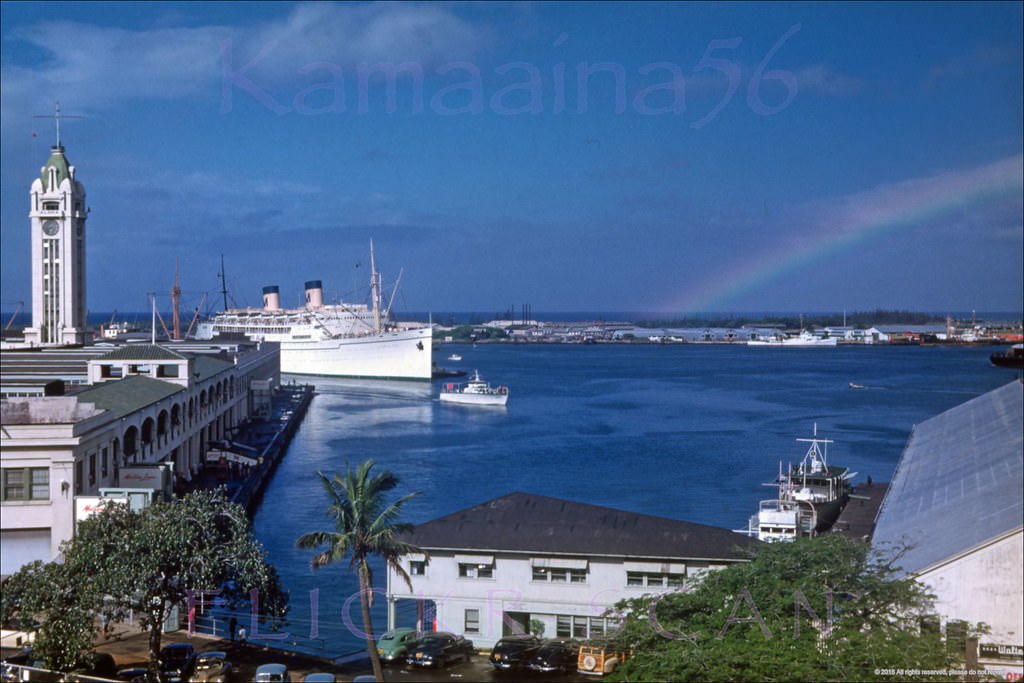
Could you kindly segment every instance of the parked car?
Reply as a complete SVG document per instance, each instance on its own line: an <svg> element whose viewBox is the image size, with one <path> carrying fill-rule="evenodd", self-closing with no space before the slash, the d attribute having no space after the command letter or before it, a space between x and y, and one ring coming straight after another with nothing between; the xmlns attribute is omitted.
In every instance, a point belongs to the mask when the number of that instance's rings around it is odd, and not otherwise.
<svg viewBox="0 0 1024 683"><path fill-rule="evenodd" d="M419 640L419 636L414 629L406 628L398 628L385 633L378 639L377 648L378 654L382 662L404 661L410 650L414 649Z"/></svg>
<svg viewBox="0 0 1024 683"><path fill-rule="evenodd" d="M434 632L426 635L409 654L405 663L425 667L442 667L454 659L462 658L463 660L468 661L473 652L473 643L462 636L446 632Z"/></svg>
<svg viewBox="0 0 1024 683"><path fill-rule="evenodd" d="M255 673L255 683L291 683L290 675L285 665L276 663L269 663L258 666Z"/></svg>
<svg viewBox="0 0 1024 683"><path fill-rule="evenodd" d="M584 645L579 648L577 671L582 674L597 675L605 675L614 672L618 665L630 657L632 653L608 646L594 645Z"/></svg>
<svg viewBox="0 0 1024 683"><path fill-rule="evenodd" d="M104 678L114 678L117 674L117 666L114 658L110 653L101 652L93 654L92 665L83 674L93 676Z"/></svg>
<svg viewBox="0 0 1024 683"><path fill-rule="evenodd" d="M488 661L495 669L505 671L525 669L541 646L543 641L537 637L532 635L504 636L494 645L489 656Z"/></svg>
<svg viewBox="0 0 1024 683"><path fill-rule="evenodd" d="M224 651L206 651L198 655L195 662L194 672L190 680L193 683L226 683L232 678L233 666Z"/></svg>
<svg viewBox="0 0 1024 683"><path fill-rule="evenodd" d="M576 640L565 638L552 638L544 641L531 660L528 665L531 670L544 673L559 672L568 672L575 671L577 667L577 659L580 645Z"/></svg>
<svg viewBox="0 0 1024 683"><path fill-rule="evenodd" d="M172 643L163 647L158 656L158 661L160 680L165 683L181 683L187 681L191 674L195 659L195 651L191 643Z"/></svg>
<svg viewBox="0 0 1024 683"><path fill-rule="evenodd" d="M335 683L336 679L335 675L331 673L315 672L306 675L303 679L303 683Z"/></svg>

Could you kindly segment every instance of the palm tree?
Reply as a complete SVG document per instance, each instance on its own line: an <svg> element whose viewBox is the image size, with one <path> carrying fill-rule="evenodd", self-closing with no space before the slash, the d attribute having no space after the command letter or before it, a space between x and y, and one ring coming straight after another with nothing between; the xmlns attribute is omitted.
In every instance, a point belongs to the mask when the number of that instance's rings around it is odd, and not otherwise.
<svg viewBox="0 0 1024 683"><path fill-rule="evenodd" d="M359 464L354 473L346 463L346 475L335 474L330 478L321 472L317 472L330 500L326 515L333 520L335 531L316 531L304 534L297 541L297 547L314 550L326 546L312 558L311 565L315 569L349 559L349 565L358 575L362 613L367 647L376 680L383 681L383 674L376 646L370 612L373 599L373 576L368 560L373 555L381 557L412 590L411 580L398 561L400 556L412 553L424 553L421 549L398 538L400 534L411 531L414 526L398 521L402 506L420 492L408 494L389 505L385 499L386 494L397 486L399 478L388 470L371 476L370 472L375 463L372 459Z"/></svg>

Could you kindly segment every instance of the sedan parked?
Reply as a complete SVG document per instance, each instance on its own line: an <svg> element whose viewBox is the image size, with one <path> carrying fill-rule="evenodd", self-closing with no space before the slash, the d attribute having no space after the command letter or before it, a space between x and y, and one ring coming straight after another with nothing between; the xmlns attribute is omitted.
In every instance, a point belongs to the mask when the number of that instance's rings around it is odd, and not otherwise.
<svg viewBox="0 0 1024 683"><path fill-rule="evenodd" d="M547 639L537 651L529 663L529 669L543 673L576 671L578 654L580 645L577 641L565 638Z"/></svg>
<svg viewBox="0 0 1024 683"><path fill-rule="evenodd" d="M411 650L415 649L419 637L416 631L410 628L398 628L385 633L378 639L377 648L378 654L382 662L404 661Z"/></svg>
<svg viewBox="0 0 1024 683"><path fill-rule="evenodd" d="M528 635L502 637L493 647L488 659L489 663L497 670L506 671L525 669L542 645L542 641L535 636Z"/></svg>
<svg viewBox="0 0 1024 683"><path fill-rule="evenodd" d="M158 658L160 680L166 683L181 683L187 681L192 672L195 658L195 651L192 644L182 642L168 644L161 649Z"/></svg>
<svg viewBox="0 0 1024 683"><path fill-rule="evenodd" d="M474 650L472 642L461 636L446 632L434 632L426 635L410 653L406 659L407 664L426 667L442 667L454 659L461 659L468 661Z"/></svg>
<svg viewBox="0 0 1024 683"><path fill-rule="evenodd" d="M230 680L233 668L224 651L206 651L197 656L191 683L226 683Z"/></svg>

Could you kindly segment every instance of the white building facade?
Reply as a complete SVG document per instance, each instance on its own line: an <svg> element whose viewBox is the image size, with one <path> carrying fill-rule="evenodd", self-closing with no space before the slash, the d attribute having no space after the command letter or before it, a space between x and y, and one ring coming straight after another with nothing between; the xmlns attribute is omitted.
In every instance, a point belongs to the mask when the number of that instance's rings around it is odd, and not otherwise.
<svg viewBox="0 0 1024 683"><path fill-rule="evenodd" d="M275 379L280 356L276 345L268 345L231 361L201 356L190 357L156 346L119 348L89 364L92 372L109 378L73 395L7 398L0 401L0 550L0 574L8 575L32 560L50 561L57 557L60 544L73 536L76 499L98 496L103 488L152 488L162 496L176 483L188 480L200 470L210 441L227 438L231 431L252 413L251 382ZM159 372L160 366L188 369ZM151 377L151 375L178 374L182 377ZM119 379L108 376L124 373Z"/></svg>
<svg viewBox="0 0 1024 683"><path fill-rule="evenodd" d="M758 542L723 529L522 493L514 493L416 527L407 540L425 550L426 554L403 556L400 563L411 578L412 589L390 569L387 586L389 628L400 626L465 634L479 648L489 648L503 636L540 630L544 637L572 637L580 639L599 637L615 629L621 619L610 611L619 600L678 590L705 572L749 559L744 549Z"/></svg>

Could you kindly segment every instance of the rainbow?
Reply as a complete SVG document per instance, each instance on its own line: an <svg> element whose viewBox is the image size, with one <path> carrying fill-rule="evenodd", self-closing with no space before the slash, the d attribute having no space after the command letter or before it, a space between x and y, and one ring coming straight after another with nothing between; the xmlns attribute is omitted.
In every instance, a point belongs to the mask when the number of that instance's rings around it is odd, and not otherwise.
<svg viewBox="0 0 1024 683"><path fill-rule="evenodd" d="M699 282L660 310L688 313L725 311L753 292L832 256L878 240L886 235L932 222L995 199L1019 198L1024 190L1024 156L1019 155L974 169L905 181L834 199L813 203L802 208L793 222L798 227L778 244L735 260Z"/></svg>

